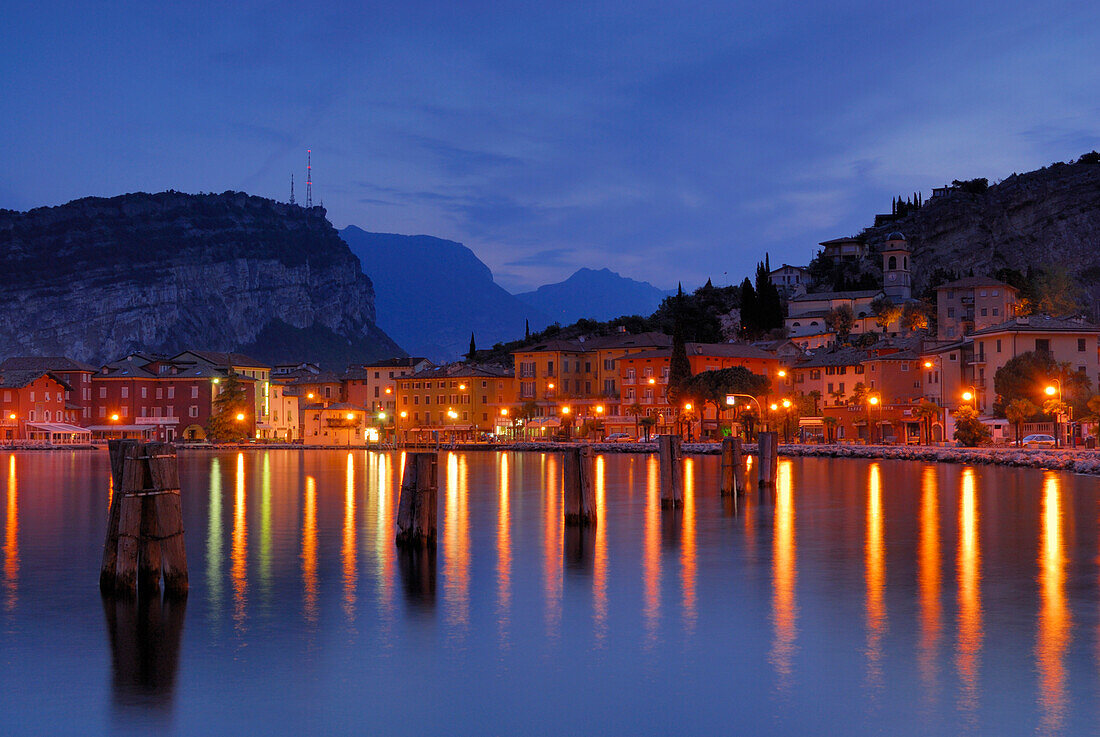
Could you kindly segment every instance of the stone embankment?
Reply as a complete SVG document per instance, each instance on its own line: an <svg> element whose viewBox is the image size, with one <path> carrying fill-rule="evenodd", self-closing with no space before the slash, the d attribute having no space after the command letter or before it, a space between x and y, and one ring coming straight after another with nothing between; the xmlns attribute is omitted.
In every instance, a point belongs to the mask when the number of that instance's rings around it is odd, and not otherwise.
<svg viewBox="0 0 1100 737"><path fill-rule="evenodd" d="M781 444L778 451L781 456L879 459L1014 466L1100 475L1100 451L1079 449L1028 449L1009 447L995 447L973 448L907 445L895 446L836 444ZM593 451L597 453L656 453L657 443L592 443ZM685 443L682 447L684 453L699 455L720 454L720 445L716 443ZM506 449L533 451L552 451L561 449L561 443L511 443ZM744 452L751 454L757 453L755 444L744 444Z"/></svg>

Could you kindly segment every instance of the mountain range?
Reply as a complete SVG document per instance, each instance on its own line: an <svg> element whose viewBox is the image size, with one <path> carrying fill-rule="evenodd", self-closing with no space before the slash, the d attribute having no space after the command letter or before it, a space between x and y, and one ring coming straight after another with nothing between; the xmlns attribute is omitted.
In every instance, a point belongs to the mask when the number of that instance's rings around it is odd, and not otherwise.
<svg viewBox="0 0 1100 737"><path fill-rule="evenodd" d="M564 281L542 286L533 291L517 294L517 298L546 314L554 321L563 324L570 324L582 318L597 320L607 320L626 315L649 315L655 311L665 297L674 293L660 290L649 283L626 278L606 268L597 270L581 268Z"/></svg>

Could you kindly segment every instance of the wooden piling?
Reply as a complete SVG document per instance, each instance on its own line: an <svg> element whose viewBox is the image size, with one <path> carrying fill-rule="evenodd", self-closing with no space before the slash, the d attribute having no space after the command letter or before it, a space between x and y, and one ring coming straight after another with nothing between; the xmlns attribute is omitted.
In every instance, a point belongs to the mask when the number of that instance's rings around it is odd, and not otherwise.
<svg viewBox="0 0 1100 737"><path fill-rule="evenodd" d="M759 433L758 440L759 484L761 488L774 487L777 474L778 448L778 433L773 431Z"/></svg>
<svg viewBox="0 0 1100 737"><path fill-rule="evenodd" d="M683 506L681 462L682 462L681 439L679 435L662 435L658 436L659 446L660 475L661 487L661 508L678 508Z"/></svg>
<svg viewBox="0 0 1100 737"><path fill-rule="evenodd" d="M156 595L160 593L163 574L164 590L169 596L182 597L189 591L176 455L173 445L162 443L143 443L136 441L110 441L112 476L115 489L109 514L100 582L103 593Z"/></svg>
<svg viewBox="0 0 1100 737"><path fill-rule="evenodd" d="M113 439L108 441L112 480L112 494L108 514L108 520L101 565L100 586L102 591L107 592L113 590L118 550L118 533L120 521L122 478L126 452L128 447L137 443L137 440L121 440Z"/></svg>
<svg viewBox="0 0 1100 737"><path fill-rule="evenodd" d="M728 437L723 439L722 447L721 480L721 496L731 496L744 492L744 469L741 445L741 439L736 437Z"/></svg>
<svg viewBox="0 0 1100 737"><path fill-rule="evenodd" d="M434 547L436 543L437 501L437 453L418 453L407 453L401 486L397 523L398 528L396 544L403 547L414 546Z"/></svg>
<svg viewBox="0 0 1100 737"><path fill-rule="evenodd" d="M592 452L590 446L577 447L564 450L563 478L564 488L564 523L568 526L593 526L597 524L597 518L594 494Z"/></svg>

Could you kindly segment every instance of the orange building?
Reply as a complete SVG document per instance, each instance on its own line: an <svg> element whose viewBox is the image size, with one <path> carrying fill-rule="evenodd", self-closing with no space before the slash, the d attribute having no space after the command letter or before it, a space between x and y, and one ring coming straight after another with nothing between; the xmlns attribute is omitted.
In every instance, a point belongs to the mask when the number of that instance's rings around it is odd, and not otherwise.
<svg viewBox="0 0 1100 737"><path fill-rule="evenodd" d="M510 425L516 409L515 381L511 372L500 367L452 364L442 367L428 368L408 376L396 377L397 403L394 428L398 442L428 442L476 439L484 434L493 433L504 423Z"/></svg>
<svg viewBox="0 0 1100 737"><path fill-rule="evenodd" d="M666 393L672 347L627 354L618 360L622 390L620 402L612 406L605 420L606 432L626 432L633 436L637 425L636 419L630 408L640 411L639 416L654 417L657 421L655 431L665 431L675 423L680 415L680 408L673 408L668 403ZM742 366L755 374L769 378L773 383L773 393L781 392L780 361L776 356L751 345L728 343L713 344L687 343L685 347L693 375L706 371ZM704 432L718 428L715 408L709 405L701 408L691 407L690 416L701 422Z"/></svg>
<svg viewBox="0 0 1100 737"><path fill-rule="evenodd" d="M396 380L416 373L433 365L428 359L421 357L405 357L384 360L356 367L349 367L342 377L342 391L343 401L362 406L373 412L384 412L391 417L396 409Z"/></svg>

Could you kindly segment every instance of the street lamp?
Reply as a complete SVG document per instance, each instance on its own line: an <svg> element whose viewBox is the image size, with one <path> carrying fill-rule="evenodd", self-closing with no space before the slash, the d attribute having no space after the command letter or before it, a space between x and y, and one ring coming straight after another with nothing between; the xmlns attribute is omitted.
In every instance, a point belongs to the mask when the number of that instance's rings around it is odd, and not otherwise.
<svg viewBox="0 0 1100 737"><path fill-rule="evenodd" d="M1055 434L1056 448L1061 446L1060 418L1062 414L1063 401L1062 394L1062 384L1060 379L1053 378L1054 385L1047 385L1044 390L1045 394L1050 397L1057 395L1058 406L1055 414Z"/></svg>
<svg viewBox="0 0 1100 737"><path fill-rule="evenodd" d="M873 443L872 409L879 404L879 397L873 395L868 397L868 441Z"/></svg>
<svg viewBox="0 0 1100 737"><path fill-rule="evenodd" d="M747 398L756 404L758 415L763 423L764 421L764 415L759 401L756 397L746 394L735 393L726 395L726 405L732 407L735 405L735 401L737 397Z"/></svg>
<svg viewBox="0 0 1100 737"><path fill-rule="evenodd" d="M245 415L243 413L239 413L235 416L237 421L242 421L245 419Z"/></svg>

